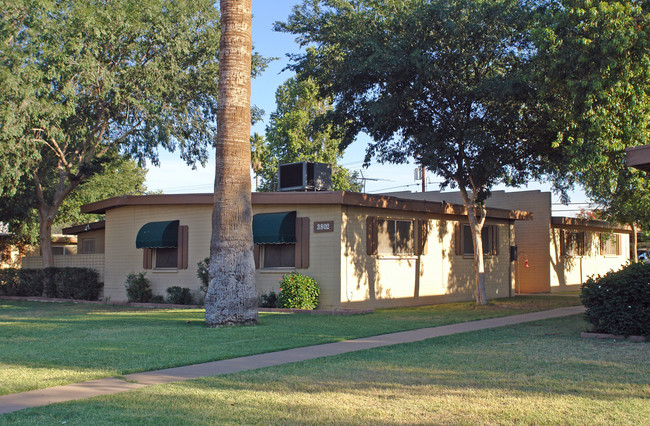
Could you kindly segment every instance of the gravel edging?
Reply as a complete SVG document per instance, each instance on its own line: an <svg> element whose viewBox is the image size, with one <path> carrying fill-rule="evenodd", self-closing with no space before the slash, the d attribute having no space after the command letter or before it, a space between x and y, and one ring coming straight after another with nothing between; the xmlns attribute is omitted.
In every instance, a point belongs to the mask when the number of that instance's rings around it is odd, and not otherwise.
<svg viewBox="0 0 650 426"><path fill-rule="evenodd" d="M582 338L609 339L622 340L627 340L631 342L636 343L646 342L646 337L642 336L627 336L602 333L582 332L580 334L581 339Z"/></svg>

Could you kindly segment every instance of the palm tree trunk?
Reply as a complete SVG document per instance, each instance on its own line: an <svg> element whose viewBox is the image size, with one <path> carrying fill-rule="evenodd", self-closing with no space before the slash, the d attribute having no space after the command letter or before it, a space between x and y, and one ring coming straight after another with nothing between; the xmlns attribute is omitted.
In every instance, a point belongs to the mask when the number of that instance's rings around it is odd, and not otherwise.
<svg viewBox="0 0 650 426"><path fill-rule="evenodd" d="M250 166L251 161L250 144L250 87L252 40L251 30L252 20L252 0L220 0L221 28L219 61L220 65L217 124L218 130L216 153L216 171L214 192L213 229L210 251L210 280L205 302L205 320L210 327L236 324L257 324L257 298L254 279Z"/></svg>

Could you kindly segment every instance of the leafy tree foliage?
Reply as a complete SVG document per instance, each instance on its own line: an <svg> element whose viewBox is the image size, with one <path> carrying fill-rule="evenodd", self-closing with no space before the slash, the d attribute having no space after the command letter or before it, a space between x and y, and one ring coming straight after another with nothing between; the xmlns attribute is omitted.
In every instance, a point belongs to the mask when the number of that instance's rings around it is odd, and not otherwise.
<svg viewBox="0 0 650 426"><path fill-rule="evenodd" d="M650 126L650 22L648 15L650 4L647 0L605 1L579 0L557 0L547 2L539 15L539 24L534 33L537 53L535 60L535 83L549 128L559 149L563 152L562 159L551 164L551 172L558 186L569 186L576 182L583 185L588 196L600 206L609 220L645 227L650 225L650 187L646 174L626 167L624 148L649 143Z"/></svg>
<svg viewBox="0 0 650 426"><path fill-rule="evenodd" d="M400 163L414 157L431 171L443 177L445 185L457 186L463 196L474 240L477 303L486 303L481 232L485 219L484 200L496 183L517 185L525 182L537 166L539 146L533 143L533 118L526 106L533 94L524 77L524 66L531 51L528 36L530 13L523 2L512 0L481 1L477 0L307 0L295 9L287 22L276 24L278 30L296 34L301 45L307 47L306 53L295 56L292 67L303 79L312 78L321 90L321 96L331 96L335 102L330 116L334 123L345 126L344 147L360 132L368 133L375 141L368 146L366 159Z"/></svg>
<svg viewBox="0 0 650 426"><path fill-rule="evenodd" d="M0 107L1 177L14 176L2 183L3 190L15 191L24 175L31 177L38 204L41 245L46 266L51 266L51 226L62 203L79 185L101 169L104 156L120 152L142 161L158 162L158 149L179 150L181 157L191 164L205 162L209 146L216 138L217 91L219 67L219 16L212 1L204 0L181 2L166 0L68 0L64 1L0 0L2 17L0 24L0 83L3 87ZM266 61L254 56L254 73L264 67Z"/></svg>
<svg viewBox="0 0 650 426"><path fill-rule="evenodd" d="M121 195L138 195L146 193L146 169L140 168L135 161L126 159L122 157L116 157L111 159L102 167L102 171L92 176L78 186L74 192L62 202L53 224L53 229L58 229L68 226L91 222L101 219L96 215L82 214L79 209L82 205L108 198ZM7 192L0 196L0 221L8 225L14 242L20 246L37 244L39 235L38 216L37 208L38 204L34 188L35 182L30 179L23 179L11 197Z"/></svg>
<svg viewBox="0 0 650 426"><path fill-rule="evenodd" d="M358 175L336 164L343 154L340 149L341 137L336 134L340 130L331 123L319 123L319 119L332 108L329 100L319 97L318 88L312 79L301 80L290 78L276 90L276 111L270 115L270 123L266 129L266 144L256 138L254 152L259 154L265 153L257 171L262 178L260 191L277 191L277 176L279 164L307 161L322 162L333 166L333 190L361 191Z"/></svg>

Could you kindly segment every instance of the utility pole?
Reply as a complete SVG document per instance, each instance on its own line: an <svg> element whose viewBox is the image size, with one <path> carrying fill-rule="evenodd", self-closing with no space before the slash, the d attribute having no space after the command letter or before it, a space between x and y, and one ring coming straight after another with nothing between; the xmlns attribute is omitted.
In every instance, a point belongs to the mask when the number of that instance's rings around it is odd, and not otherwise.
<svg viewBox="0 0 650 426"><path fill-rule="evenodd" d="M421 169L422 187L422 191L423 193L426 192L426 183L425 172L425 168L423 164L420 164Z"/></svg>

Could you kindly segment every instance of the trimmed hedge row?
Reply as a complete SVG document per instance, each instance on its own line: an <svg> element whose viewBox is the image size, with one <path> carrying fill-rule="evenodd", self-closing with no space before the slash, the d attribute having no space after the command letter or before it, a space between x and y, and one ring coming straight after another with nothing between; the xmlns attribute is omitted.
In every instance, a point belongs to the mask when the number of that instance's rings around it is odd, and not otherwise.
<svg viewBox="0 0 650 426"><path fill-rule="evenodd" d="M42 296L56 298L84 300L97 300L103 285L99 280L99 275L95 270L87 268L57 267L40 269L20 269L14 268L0 269L0 293L9 296Z"/></svg>
<svg viewBox="0 0 650 426"><path fill-rule="evenodd" d="M617 271L608 273L603 276L592 277L583 284L581 294L582 302L586 309L585 317L593 326L594 332L622 335L637 335L650 336L650 263L632 263Z"/></svg>

